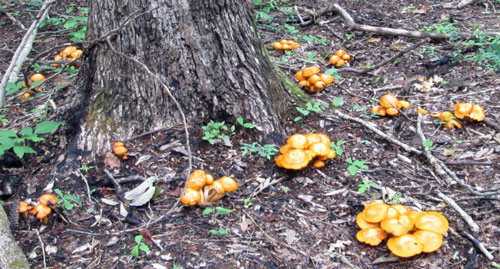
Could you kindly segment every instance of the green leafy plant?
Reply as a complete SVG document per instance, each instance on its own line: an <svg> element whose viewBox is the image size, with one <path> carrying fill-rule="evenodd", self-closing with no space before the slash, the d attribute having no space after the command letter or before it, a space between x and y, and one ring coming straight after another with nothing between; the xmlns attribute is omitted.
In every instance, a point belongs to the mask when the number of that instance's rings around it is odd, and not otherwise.
<svg viewBox="0 0 500 269"><path fill-rule="evenodd" d="M429 148L432 147L433 143L433 141L427 138L428 139L425 139L422 143L422 144L425 148Z"/></svg>
<svg viewBox="0 0 500 269"><path fill-rule="evenodd" d="M227 235L228 233L228 231L222 227L221 226L218 230L212 229L208 231L214 235Z"/></svg>
<svg viewBox="0 0 500 269"><path fill-rule="evenodd" d="M86 172L86 173L90 170L95 168L95 166L89 166L85 165L77 169L80 171Z"/></svg>
<svg viewBox="0 0 500 269"><path fill-rule="evenodd" d="M334 68L329 68L331 69L328 69L324 72L327 74L334 76L335 80L340 81L338 80L342 80L341 74L340 76L338 73L338 69Z"/></svg>
<svg viewBox="0 0 500 269"><path fill-rule="evenodd" d="M321 61L321 59L317 57L316 56L315 54L311 52L308 52L306 53L307 59L304 60L309 63L313 63L319 61Z"/></svg>
<svg viewBox="0 0 500 269"><path fill-rule="evenodd" d="M334 98L332 102L333 108L333 109L337 109L343 102L343 97L338 97Z"/></svg>
<svg viewBox="0 0 500 269"><path fill-rule="evenodd" d="M74 207L72 203L71 204L72 201L79 205L80 206L82 206L82 203L79 198L71 194L63 194L63 192L59 189L54 189L54 192L60 197L55 199L58 201L59 205L60 204L68 211L73 209Z"/></svg>
<svg viewBox="0 0 500 269"><path fill-rule="evenodd" d="M407 6L403 8L401 13L406 13L409 11L407 10L414 9L417 7L410 5L408 6Z"/></svg>
<svg viewBox="0 0 500 269"><path fill-rule="evenodd" d="M367 189L369 189L371 187L377 187L379 186L375 183L369 182L369 180L364 178L361 184L358 184L358 192L361 194L365 193Z"/></svg>
<svg viewBox="0 0 500 269"><path fill-rule="evenodd" d="M347 40L351 40L353 37L353 35L352 34L348 34L346 33L345 35Z"/></svg>
<svg viewBox="0 0 500 269"><path fill-rule="evenodd" d="M205 126L201 126L204 132L204 137L203 135L202 139L207 141L212 145L216 143L218 138L219 139L228 139L229 137L228 135L224 134L223 135L223 131L227 131L228 129L226 125L225 127L225 122L215 122L211 119L210 123Z"/></svg>
<svg viewBox="0 0 500 269"><path fill-rule="evenodd" d="M131 255L136 258L138 258L140 253L140 251L146 252L146 253L150 251L150 247L143 242L142 243L143 236L141 235L137 235L134 239L136 244L131 250Z"/></svg>
<svg viewBox="0 0 500 269"><path fill-rule="evenodd" d="M217 206L216 209L216 213L220 215L224 215L229 214L233 212L233 210L229 209L219 206Z"/></svg>
<svg viewBox="0 0 500 269"><path fill-rule="evenodd" d="M239 116L236 120L239 124L245 128L247 128L251 129L255 127L252 123L248 122L244 122L244 119L240 117Z"/></svg>
<svg viewBox="0 0 500 269"><path fill-rule="evenodd" d="M15 93L19 92L21 90L24 83L23 81L18 81L17 83L9 82L7 83L6 88L6 92L5 96L8 96Z"/></svg>
<svg viewBox="0 0 500 269"><path fill-rule="evenodd" d="M365 163L364 161L358 160L353 160L350 158L349 157L346 161L350 164L347 168L348 172L352 175L356 175L359 169L368 169L368 167Z"/></svg>
<svg viewBox="0 0 500 269"><path fill-rule="evenodd" d="M266 158L270 160L272 156L274 156L280 150L278 150L276 145L274 144L269 144L261 145L257 142L254 142L250 144L248 143L243 143L243 146L241 147L242 151L243 149L242 156L246 156L248 152L256 153L260 156Z"/></svg>
<svg viewBox="0 0 500 269"><path fill-rule="evenodd" d="M286 31L292 34L295 34L299 32L300 31L293 26L291 26L287 24L283 25L285 26Z"/></svg>
<svg viewBox="0 0 500 269"><path fill-rule="evenodd" d="M209 215L213 212L213 209L211 208L205 208L202 213L202 216L205 217Z"/></svg>
<svg viewBox="0 0 500 269"><path fill-rule="evenodd" d="M251 202L251 198L249 197L247 198L245 198L244 201L244 207L247 208L252 206L253 204Z"/></svg>
<svg viewBox="0 0 500 269"><path fill-rule="evenodd" d="M302 39L308 42L317 43L318 43L325 46L327 45L326 39L324 38L319 38L312 35L306 35L302 36Z"/></svg>
<svg viewBox="0 0 500 269"><path fill-rule="evenodd" d="M318 102L310 101L306 103L306 108L296 107L297 111L302 115L295 118L294 121L299 121L303 119L303 118L307 116L312 112L321 112L323 111L320 102Z"/></svg>
<svg viewBox="0 0 500 269"><path fill-rule="evenodd" d="M335 142L330 142L330 148L335 151L336 154L340 156L344 153L342 146L344 142L344 140L342 139L340 139Z"/></svg>
<svg viewBox="0 0 500 269"><path fill-rule="evenodd" d="M400 203L399 199L401 198L401 194L400 192L396 192L392 197L391 199L393 204L397 204Z"/></svg>
<svg viewBox="0 0 500 269"><path fill-rule="evenodd" d="M38 135L51 133L56 130L59 126L63 124L62 122L45 121L36 125L35 130L30 127L26 127L21 130L19 135L14 131L6 129L0 131L0 155L3 155L7 150L12 149L17 156L21 159L27 153L37 153L34 149L24 143L27 141L38 142L46 140L43 138L38 136Z"/></svg>
<svg viewBox="0 0 500 269"><path fill-rule="evenodd" d="M288 193L290 190L291 189L285 186L283 187L282 188L282 189L284 193Z"/></svg>

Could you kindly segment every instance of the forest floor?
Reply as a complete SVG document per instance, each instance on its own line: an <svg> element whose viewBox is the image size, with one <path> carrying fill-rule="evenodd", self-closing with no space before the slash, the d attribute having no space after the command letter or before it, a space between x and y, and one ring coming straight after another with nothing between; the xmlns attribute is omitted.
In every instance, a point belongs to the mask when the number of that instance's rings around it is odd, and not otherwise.
<svg viewBox="0 0 500 269"><path fill-rule="evenodd" d="M488 36L489 32L500 32L500 4L499 0L479 1L461 8L449 8L454 1L392 1L386 0L356 1L340 1L340 5L360 24L439 33L470 33L469 38L425 39L350 30L341 16L330 12L317 17L315 23L301 27L296 12L305 18L331 1L255 1L248 1L255 14L260 35L273 60L292 80L296 71L313 64L336 75L336 82L317 94L310 94L309 115L301 115L297 107L307 110L305 105L291 106L286 128L287 134L319 132L330 136L340 154L320 169L309 167L299 171L286 171L275 166L274 158L267 159L251 152L242 157L242 143L285 144L286 137L256 140L239 124L229 138L231 146L202 140L203 130L190 130L195 167L203 169L216 177L230 175L239 181L239 189L217 202L203 207L183 207L175 204L184 186L187 159L182 128L152 133L127 141L128 160L118 161L102 156L65 178L54 175L54 166L63 150L60 146L65 137L53 135L45 137L46 141L29 144L37 151L7 165L5 157L0 166L3 199L6 211L20 200L36 201L42 193L59 191L65 196L66 206L56 206L57 213L49 216L47 226L33 218L24 219L11 216L14 235L33 268L123 268L214 268L218 267L271 268L301 267L308 268L500 268L500 195L482 195L478 193L500 190L500 134L498 129L500 112L500 36ZM418 211L438 211L449 219L450 228L439 251L400 259L392 255L384 242L376 247L357 242L355 217L368 202L381 201L390 204L403 204ZM432 112L452 111L455 103L468 102L484 107L488 123L461 121L462 129L448 130L432 115L423 116L422 129L430 152L476 192L453 182L445 182L424 155L407 152L401 147L377 135L365 125L335 116L332 103L343 100L335 109L346 115L371 123L386 135L423 151L423 142L417 133L417 106ZM0 113L6 129L17 130L51 118L56 114L58 104L49 105L56 83L67 83L75 79L75 73L63 72L50 82L36 96L21 100L8 96L6 107ZM42 52L78 38L86 11L82 1L60 1L50 12L48 23L39 31L29 61ZM38 10L40 1L3 1L0 10L0 71L5 71L27 28ZM163 192L144 206L127 208L129 215L125 219L120 213L119 198L105 171L119 181L123 192L133 189L144 179L157 175L156 187ZM370 110L386 92L412 103L412 107L393 117L372 117ZM328 63L328 58L341 48L353 56L348 64L338 69ZM281 53L272 48L272 43L283 39L293 39L303 46L290 53ZM456 210L441 199L439 193L449 196L481 229L475 233ZM54 50L40 58L34 69L50 76L55 71L49 63L59 50ZM357 71L375 66L402 51L408 51L381 66L362 74ZM464 233L477 239L494 258L490 260ZM322 111L313 111L316 104Z"/></svg>

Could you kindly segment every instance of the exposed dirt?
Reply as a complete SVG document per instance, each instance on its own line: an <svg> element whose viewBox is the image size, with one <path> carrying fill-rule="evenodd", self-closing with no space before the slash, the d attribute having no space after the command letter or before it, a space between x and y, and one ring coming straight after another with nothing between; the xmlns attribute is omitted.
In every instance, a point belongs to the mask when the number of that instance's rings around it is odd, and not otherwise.
<svg viewBox="0 0 500 269"><path fill-rule="evenodd" d="M17 199L35 201L47 186L79 198L83 204L70 210L57 207L59 213L50 215L47 226L32 218L14 223L14 234L33 267L70 268L164 268L233 267L256 268L301 267L312 268L483 268L495 266L459 232L465 231L473 235L493 254L495 262L500 263L500 207L499 196L479 196L456 184L451 185L437 180L434 170L425 157L409 153L379 137L360 124L330 117L333 98L343 97L343 103L338 109L344 113L371 122L387 134L407 144L421 149L422 142L416 133L417 106L432 112L452 110L456 102L468 102L484 106L489 121L499 125L500 80L497 73L473 59L480 53L477 47L461 45L464 41L435 40L429 41L389 63L364 75L345 70L372 66L417 43L420 39L348 30L341 17L331 13L317 18L318 25L298 26L295 5L303 17L325 5L328 1L275 1L268 20L257 22L262 40L277 63L291 79L296 71L312 64L320 66L323 71L331 67L327 57L340 48L354 56L352 60L337 73L343 77L312 98L325 104L324 113L312 113L300 121L293 121L299 114L292 106L286 129L289 135L296 133L323 132L334 141L343 140L343 154L330 161L321 169L307 168L297 172L285 171L275 166L274 162L250 153L242 158L241 144L256 142L243 127L237 126L235 134L230 136L232 147L202 141L202 130L190 130L195 166L217 177L229 174L239 181L239 189L209 207L179 207L170 215L163 217L174 205L184 185L186 161L182 128L152 133L127 141L129 159L121 162L119 168L104 167L104 156L98 156L98 162L85 164L96 167L67 177L54 176L54 166L67 138L60 136L45 137L46 141L32 145L38 153L26 155L20 168L7 168L3 159L1 169L2 191L7 211ZM451 226L439 251L405 259L392 257L384 242L376 248L357 242L355 218L366 203L375 200L404 204L414 209L439 211L448 218ZM415 30L439 24L446 26L451 22L460 32L471 32L473 24L482 31L500 31L499 1L479 1L461 9L445 8L447 1L378 1L344 1L340 3L358 23ZM500 190L500 135L491 124L462 121L463 129L447 130L428 114L423 121L424 134L433 141L431 151L465 182L478 190ZM4 14L9 12L28 28L36 7L16 1L3 1L0 17L2 44L0 51L0 69L4 71L25 32ZM121 217L119 207L106 204L103 199L120 201L113 187L103 170L108 169L115 179L129 179L120 185L124 192L132 189L146 178L157 175L162 193L146 206L130 208L128 218ZM29 112L49 99L48 93L55 83L50 83L34 98L9 100L2 114L10 122L5 128L18 130L27 125L34 125L39 119ZM396 117L370 118L370 109L384 93L392 93L412 103L412 107ZM68 42L68 36L58 27L50 25L41 29L30 58L49 48ZM456 211L436 196L439 191L452 198L482 229L475 235ZM291 55L283 55L272 48L271 43L283 38L294 39L303 45ZM151 252L140 251L138 259L131 255L135 236L142 234ZM368 168L359 170L354 176L347 172L348 158L364 161ZM427 91L414 87L435 75L445 80ZM63 1L50 13L51 17L62 16L75 1ZM258 142L263 145L273 143L282 145L286 137L270 137ZM357 190L364 179L376 184L362 193ZM460 48L464 55L440 63L435 60L456 56ZM267 2L257 7L248 1L257 13L265 11ZM216 207L232 209L230 214L216 214ZM306 41L301 36L312 35L325 41ZM83 175L88 182L93 196L90 202ZM53 58L54 53L41 59L42 66ZM58 81L73 79L67 72ZM213 234L222 227L229 234ZM213 213L203 215L205 208L215 209ZM276 183L260 191L268 182ZM45 259L42 252L41 242L45 245ZM48 120L56 113L49 111Z"/></svg>

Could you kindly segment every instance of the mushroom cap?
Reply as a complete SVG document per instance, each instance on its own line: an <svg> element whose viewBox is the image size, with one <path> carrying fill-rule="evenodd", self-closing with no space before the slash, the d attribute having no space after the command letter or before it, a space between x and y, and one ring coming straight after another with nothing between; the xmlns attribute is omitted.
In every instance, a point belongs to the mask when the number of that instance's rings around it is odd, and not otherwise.
<svg viewBox="0 0 500 269"><path fill-rule="evenodd" d="M408 214L404 215L400 215L399 217L393 218L387 218L383 220L380 224L380 227L385 231L394 235L395 236L399 236L403 235L407 233L412 229L414 224L411 218Z"/></svg>
<svg viewBox="0 0 500 269"><path fill-rule="evenodd" d="M280 167L287 169L298 170L305 168L308 164L311 159L312 159L310 154L307 154L305 150L299 149L292 149L285 154L277 156L275 159L276 164Z"/></svg>
<svg viewBox="0 0 500 269"><path fill-rule="evenodd" d="M209 174L206 174L205 177L206 182L204 182L208 185L209 185L213 184L215 180L213 176Z"/></svg>
<svg viewBox="0 0 500 269"><path fill-rule="evenodd" d="M345 51L341 49L342 50L338 50L335 54L337 56L341 58L347 53Z"/></svg>
<svg viewBox="0 0 500 269"><path fill-rule="evenodd" d="M397 106L398 101L397 97L391 94L386 94L382 96L379 101L380 105L385 108L393 108Z"/></svg>
<svg viewBox="0 0 500 269"><path fill-rule="evenodd" d="M387 236L386 232L381 229L382 228L376 227L372 227L374 228L369 228L363 229L357 232L356 237L358 241L374 246L376 246L380 244Z"/></svg>
<svg viewBox="0 0 500 269"><path fill-rule="evenodd" d="M449 223L447 219L440 213L432 211L427 211L429 212L421 212L416 216L415 221L415 226L419 229L424 230L428 230L443 234L447 232L449 227Z"/></svg>
<svg viewBox="0 0 500 269"><path fill-rule="evenodd" d="M395 255L401 257L410 257L422 253L423 245L419 242L415 236L409 234L405 234L401 236L396 236L392 237L388 240L387 245L391 252Z"/></svg>
<svg viewBox="0 0 500 269"><path fill-rule="evenodd" d="M303 87L309 87L310 85L309 81L307 80L300 80L298 84Z"/></svg>
<svg viewBox="0 0 500 269"><path fill-rule="evenodd" d="M428 253L433 252L439 249L441 246L443 242L443 236L440 234L432 231L426 230L419 230L412 234L417 238L417 241L421 243L423 246L422 252Z"/></svg>
<svg viewBox="0 0 500 269"><path fill-rule="evenodd" d="M114 147L113 150L114 154L118 156L121 156L127 153L128 151L128 149L126 147L122 146L118 147Z"/></svg>
<svg viewBox="0 0 500 269"><path fill-rule="evenodd" d="M319 142L329 145L331 141L329 137L327 135L320 133L310 133L305 135L309 144L316 143L314 142Z"/></svg>
<svg viewBox="0 0 500 269"><path fill-rule="evenodd" d="M411 107L411 103L407 101L402 100L398 100L397 105L398 108L402 108L406 109Z"/></svg>
<svg viewBox="0 0 500 269"><path fill-rule="evenodd" d="M321 81L316 81L318 82L314 83L314 87L317 89L319 90L317 91L324 89L326 87L326 83L320 80Z"/></svg>
<svg viewBox="0 0 500 269"><path fill-rule="evenodd" d="M417 109L417 113L424 115L427 115L428 113L429 112L425 109L418 107Z"/></svg>
<svg viewBox="0 0 500 269"><path fill-rule="evenodd" d="M45 80L45 76L39 73L37 73L33 75L30 78L30 80L35 82L36 81L41 81Z"/></svg>
<svg viewBox="0 0 500 269"><path fill-rule="evenodd" d="M288 144L286 144L279 148L281 154L284 154L291 150L293 148Z"/></svg>
<svg viewBox="0 0 500 269"><path fill-rule="evenodd" d="M307 79L302 75L302 70L300 70L296 72L294 76L298 81L302 81Z"/></svg>
<svg viewBox="0 0 500 269"><path fill-rule="evenodd" d="M123 142L118 141L114 143L113 146L114 147L124 147L125 146Z"/></svg>
<svg viewBox="0 0 500 269"><path fill-rule="evenodd" d="M311 66L302 70L302 75L306 78L307 78L313 75L320 73L320 68L316 66Z"/></svg>
<svg viewBox="0 0 500 269"><path fill-rule="evenodd" d="M443 111L445 112L441 112L438 117L439 120L447 122L448 121L453 118L453 114L452 113L448 111Z"/></svg>
<svg viewBox="0 0 500 269"><path fill-rule="evenodd" d="M308 141L305 135L301 134L294 134L287 139L286 143L290 145L293 149L304 149L307 147L308 143Z"/></svg>
<svg viewBox="0 0 500 269"><path fill-rule="evenodd" d="M202 187L206 185L206 174L204 170L197 169L191 173L189 178L187 182L187 188L190 188L197 191L201 189Z"/></svg>
<svg viewBox="0 0 500 269"><path fill-rule="evenodd" d="M77 47L73 46L69 46L65 48L60 52L60 56L71 56L72 53L77 50Z"/></svg>
<svg viewBox="0 0 500 269"><path fill-rule="evenodd" d="M40 204L49 205L57 205L58 203L58 202L55 195L50 193L47 193L40 196L39 201Z"/></svg>
<svg viewBox="0 0 500 269"><path fill-rule="evenodd" d="M275 42L271 45L276 49L281 50L283 49L283 45L279 42Z"/></svg>
<svg viewBox="0 0 500 269"><path fill-rule="evenodd" d="M233 178L226 176L224 176L218 179L218 180L222 185L223 186L225 191L227 192L231 192L237 190L238 188L238 184Z"/></svg>
<svg viewBox="0 0 500 269"><path fill-rule="evenodd" d="M459 119L463 119L464 117L469 115L472 111L473 107L473 105L469 103L458 103L454 105L454 111L455 117L457 117Z"/></svg>
<svg viewBox="0 0 500 269"><path fill-rule="evenodd" d="M36 218L41 220L46 218L51 212L51 208L46 205L42 204L39 204L35 206L30 212L32 215L36 215Z"/></svg>
<svg viewBox="0 0 500 269"><path fill-rule="evenodd" d="M444 127L448 128L450 130L454 129L454 127L461 128L462 128L462 127L461 123L454 119L450 119L452 120L448 120L444 125Z"/></svg>
<svg viewBox="0 0 500 269"><path fill-rule="evenodd" d="M321 79L319 75L315 74L316 75L311 75L308 79L309 83L312 85L319 81L321 81Z"/></svg>
<svg viewBox="0 0 500 269"><path fill-rule="evenodd" d="M478 121L482 121L485 119L485 115L484 110L481 106L477 105L473 105L472 111L470 113L468 117L471 119Z"/></svg>
<svg viewBox="0 0 500 269"><path fill-rule="evenodd" d="M363 214L363 218L368 222L376 223L381 221L387 216L389 205L382 203L377 202L373 202L365 206L364 210L362 212Z"/></svg>
<svg viewBox="0 0 500 269"><path fill-rule="evenodd" d="M73 59L80 57L83 53L83 51L78 49L76 50L75 51L71 53L70 57Z"/></svg>
<svg viewBox="0 0 500 269"><path fill-rule="evenodd" d="M341 59L340 57L336 55L332 55L329 59L329 61L331 64L335 64Z"/></svg>
<svg viewBox="0 0 500 269"><path fill-rule="evenodd" d="M331 149L329 146L329 145L319 142L314 142L308 146L308 150L312 151L313 152L315 156L326 156L330 153Z"/></svg>
<svg viewBox="0 0 500 269"><path fill-rule="evenodd" d="M400 214L401 215L405 215L410 214L411 210L407 207L405 205L399 204L393 204L395 205L391 205L390 208L393 208L397 210Z"/></svg>
<svg viewBox="0 0 500 269"><path fill-rule="evenodd" d="M385 110L387 115L391 116L395 116L399 114L399 110L396 108L392 107L390 108L386 108Z"/></svg>
<svg viewBox="0 0 500 269"><path fill-rule="evenodd" d="M325 163L323 161L319 160L318 159L315 163L314 161L313 167L316 168L321 168L325 166Z"/></svg>
<svg viewBox="0 0 500 269"><path fill-rule="evenodd" d="M338 68L342 66L345 65L346 61L345 63L345 60L341 59L339 59L337 63L334 65Z"/></svg>
<svg viewBox="0 0 500 269"><path fill-rule="evenodd" d="M401 215L398 210L397 210L394 208L390 206L388 209L386 217L385 216L384 220L388 219L397 218Z"/></svg>
<svg viewBox="0 0 500 269"><path fill-rule="evenodd" d="M184 204L188 205L193 206L199 203L201 203L202 199L202 195L201 190L194 190L190 188L187 188L184 194L181 198L180 201Z"/></svg>
<svg viewBox="0 0 500 269"><path fill-rule="evenodd" d="M371 112L373 114L379 114L381 116L385 116L386 114L386 112L385 108L384 108L380 106L376 106L378 107L372 107Z"/></svg>
<svg viewBox="0 0 500 269"><path fill-rule="evenodd" d="M19 206L18 212L20 213L24 213L27 212L33 208L32 206L27 203L23 201L20 201Z"/></svg>
<svg viewBox="0 0 500 269"><path fill-rule="evenodd" d="M374 228L378 228L380 227L379 223L375 223L367 222L363 217L363 215L361 211L356 217L356 223L360 229Z"/></svg>
<svg viewBox="0 0 500 269"><path fill-rule="evenodd" d="M319 75L322 82L323 81L326 85L331 84L335 80L334 76L333 76L329 74L323 73Z"/></svg>
<svg viewBox="0 0 500 269"><path fill-rule="evenodd" d="M346 55L345 53L342 57L343 60L348 61L351 59L351 55L350 55L346 53Z"/></svg>

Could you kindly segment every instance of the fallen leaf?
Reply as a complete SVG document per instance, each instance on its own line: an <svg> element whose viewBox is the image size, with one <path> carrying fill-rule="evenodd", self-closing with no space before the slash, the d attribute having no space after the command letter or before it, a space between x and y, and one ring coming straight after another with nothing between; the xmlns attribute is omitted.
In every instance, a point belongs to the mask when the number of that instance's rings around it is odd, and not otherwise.
<svg viewBox="0 0 500 269"><path fill-rule="evenodd" d="M240 223L239 224L240 228L243 233L245 233L251 223L251 221L250 220L246 220Z"/></svg>
<svg viewBox="0 0 500 269"><path fill-rule="evenodd" d="M110 152L106 152L104 158L104 162L103 160L104 165L110 167L111 169L118 168L119 168L121 163L119 158L117 158L114 154Z"/></svg>
<svg viewBox="0 0 500 269"><path fill-rule="evenodd" d="M119 203L113 200L105 198L101 198L101 201L105 204L112 206L118 205Z"/></svg>
<svg viewBox="0 0 500 269"><path fill-rule="evenodd" d="M141 236L142 234L144 242L145 243L148 245L152 245L152 235L149 229L148 228L144 228L139 230Z"/></svg>
<svg viewBox="0 0 500 269"><path fill-rule="evenodd" d="M408 10L409 13L418 14L425 14L427 10L427 8L425 5L423 6L419 9L412 9Z"/></svg>
<svg viewBox="0 0 500 269"><path fill-rule="evenodd" d="M453 156L453 155L457 149L456 147L452 147L448 148L444 148L442 154L444 156Z"/></svg>
<svg viewBox="0 0 500 269"><path fill-rule="evenodd" d="M125 194L124 198L128 200L132 200L136 199L141 195L150 189L153 185L157 178L156 176L152 176L154 177L150 177L144 181L139 185L135 188L125 193Z"/></svg>
<svg viewBox="0 0 500 269"><path fill-rule="evenodd" d="M381 38L379 37L380 38L375 38L371 37L373 38L369 38L364 42L369 43L376 43L380 42Z"/></svg>

